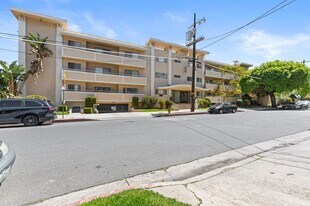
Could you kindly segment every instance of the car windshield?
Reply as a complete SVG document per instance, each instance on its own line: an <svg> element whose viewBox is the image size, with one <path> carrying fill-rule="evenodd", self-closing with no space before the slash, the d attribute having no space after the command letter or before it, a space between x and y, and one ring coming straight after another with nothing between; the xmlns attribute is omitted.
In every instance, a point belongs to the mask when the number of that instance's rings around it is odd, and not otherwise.
<svg viewBox="0 0 310 206"><path fill-rule="evenodd" d="M224 103L217 103L213 106L217 107L222 105Z"/></svg>

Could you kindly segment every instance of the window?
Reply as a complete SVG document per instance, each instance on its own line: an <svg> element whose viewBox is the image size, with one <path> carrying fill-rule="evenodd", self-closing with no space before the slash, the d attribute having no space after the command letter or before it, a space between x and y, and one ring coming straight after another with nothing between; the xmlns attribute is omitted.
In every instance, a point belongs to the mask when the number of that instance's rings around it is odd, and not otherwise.
<svg viewBox="0 0 310 206"><path fill-rule="evenodd" d="M125 69L124 72L125 75L128 76L139 76L139 71L137 70L131 70Z"/></svg>
<svg viewBox="0 0 310 206"><path fill-rule="evenodd" d="M94 91L97 92L111 93L111 87L94 87Z"/></svg>
<svg viewBox="0 0 310 206"><path fill-rule="evenodd" d="M197 68L202 68L202 64L201 63L197 63Z"/></svg>
<svg viewBox="0 0 310 206"><path fill-rule="evenodd" d="M175 63L181 63L181 61L179 60L174 60Z"/></svg>
<svg viewBox="0 0 310 206"><path fill-rule="evenodd" d="M68 62L68 68L71 69L77 70L81 70L81 64L76 63Z"/></svg>
<svg viewBox="0 0 310 206"><path fill-rule="evenodd" d="M161 57L157 57L156 56L155 61L166 63L167 63L167 58Z"/></svg>
<svg viewBox="0 0 310 206"><path fill-rule="evenodd" d="M140 56L136 53L131 52L127 51L124 51L123 57L124 56L125 57L138 59L139 57Z"/></svg>
<svg viewBox="0 0 310 206"><path fill-rule="evenodd" d="M73 40L68 40L68 45L71 46L77 47L81 47L81 42L71 41Z"/></svg>
<svg viewBox="0 0 310 206"><path fill-rule="evenodd" d="M192 77L187 77L187 81L192 81Z"/></svg>
<svg viewBox="0 0 310 206"><path fill-rule="evenodd" d="M192 63L191 62L187 62L187 67L192 67Z"/></svg>
<svg viewBox="0 0 310 206"><path fill-rule="evenodd" d="M202 82L202 78L197 78L197 82Z"/></svg>
<svg viewBox="0 0 310 206"><path fill-rule="evenodd" d="M166 73L162 73L156 72L155 75L156 78L160 78L167 79L167 74Z"/></svg>
<svg viewBox="0 0 310 206"><path fill-rule="evenodd" d="M138 88L123 88L123 92L126 93L132 93L134 94L138 93Z"/></svg>
<svg viewBox="0 0 310 206"><path fill-rule="evenodd" d="M174 78L181 78L181 76L179 75L174 75Z"/></svg>
<svg viewBox="0 0 310 206"><path fill-rule="evenodd" d="M112 70L110 69L112 68L104 68L96 67L95 69L95 73L104 74L110 74Z"/></svg>
<svg viewBox="0 0 310 206"><path fill-rule="evenodd" d="M2 100L0 103L0 107L21 107L22 105L22 101L20 100Z"/></svg>
<svg viewBox="0 0 310 206"><path fill-rule="evenodd" d="M103 48L95 47L95 51L96 49L98 53L99 52L106 54L111 54L111 50Z"/></svg>
<svg viewBox="0 0 310 206"><path fill-rule="evenodd" d="M196 95L199 97L203 97L203 93L201 92L196 92Z"/></svg>
<svg viewBox="0 0 310 206"><path fill-rule="evenodd" d="M163 90L163 94L167 95L165 94L167 94L167 90Z"/></svg>
<svg viewBox="0 0 310 206"><path fill-rule="evenodd" d="M43 105L35 101L27 101L26 99L25 104L25 106L28 107L39 107L43 106Z"/></svg>
<svg viewBox="0 0 310 206"><path fill-rule="evenodd" d="M206 83L211 84L215 84L214 80L207 80Z"/></svg>
<svg viewBox="0 0 310 206"><path fill-rule="evenodd" d="M69 84L68 83L67 90L70 91L81 91L81 85Z"/></svg>

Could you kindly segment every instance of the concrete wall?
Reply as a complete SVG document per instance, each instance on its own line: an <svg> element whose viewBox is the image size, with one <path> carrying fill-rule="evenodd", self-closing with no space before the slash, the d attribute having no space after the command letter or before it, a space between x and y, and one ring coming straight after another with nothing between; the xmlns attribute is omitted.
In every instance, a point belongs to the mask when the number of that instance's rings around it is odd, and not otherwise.
<svg viewBox="0 0 310 206"><path fill-rule="evenodd" d="M56 86L55 84L56 72L55 67L56 69L56 60L55 56L56 52L56 46L48 45L47 47L55 54L48 58L44 58L43 62L44 66L44 71L35 82L31 76L26 83L26 95L37 94L42 95L46 97L54 103L56 98L55 95L55 90ZM56 39L56 24L53 24L37 20L27 18L26 21L27 34L31 33L35 35L38 33L40 34L42 38L48 37L48 40L55 41ZM30 69L31 62L35 57L32 55L26 55L26 67ZM26 52L30 52L31 48L27 43L26 48Z"/></svg>

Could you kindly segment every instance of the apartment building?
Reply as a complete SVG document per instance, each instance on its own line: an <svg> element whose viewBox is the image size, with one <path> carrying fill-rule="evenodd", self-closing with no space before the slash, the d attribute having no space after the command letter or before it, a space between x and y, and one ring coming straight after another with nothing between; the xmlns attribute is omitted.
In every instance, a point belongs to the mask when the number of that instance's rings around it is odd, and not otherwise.
<svg viewBox="0 0 310 206"><path fill-rule="evenodd" d="M139 45L91 35L70 31L66 20L35 13L18 9L10 9L19 22L19 35L24 36L30 33L38 33L43 37L48 37L48 46L54 54L44 59L44 71L36 82L31 79L27 81L23 91L23 95L36 94L44 95L58 106L64 100L66 105L73 107L84 107L84 101L86 96L95 96L99 105L99 110L103 112L115 111L127 111L131 105L133 97L138 97L140 101L144 95L153 95L161 99L172 99L175 103L189 105L192 77L192 64L188 59L192 54L192 50L184 46L152 38L147 41L145 45ZM209 52L197 50L198 63L196 65L196 96L204 96L213 88L212 79L223 78L223 74L218 70L222 63L216 63L204 60ZM29 68L31 61L34 57L28 54L30 50L29 44L19 40L19 63ZM241 63L247 70L250 64ZM224 78L232 78L227 74Z"/></svg>

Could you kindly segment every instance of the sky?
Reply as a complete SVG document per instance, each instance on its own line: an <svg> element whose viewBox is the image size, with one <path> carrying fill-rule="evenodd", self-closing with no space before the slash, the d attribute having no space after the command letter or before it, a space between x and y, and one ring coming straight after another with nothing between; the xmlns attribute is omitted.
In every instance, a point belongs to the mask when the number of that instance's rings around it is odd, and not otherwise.
<svg viewBox="0 0 310 206"><path fill-rule="evenodd" d="M186 40L185 35L187 29L193 22L193 14L197 13L197 19L205 17L207 22L197 27L197 36L203 36L207 39L224 33L244 25L278 4L284 0L164 0L62 0L0 0L0 32L18 34L18 22L10 11L12 7L49 15L68 20L69 29L80 32L114 39L144 45L150 37L184 45ZM206 59L228 63L232 63L237 60L257 66L267 61L279 60L310 61L310 0L296 0L291 4L267 17L256 22L227 38L204 49L210 53ZM18 50L17 42L1 38L0 34L0 49ZM0 60L11 62L18 59L18 52L0 51ZM198 49L212 43L215 39L202 41L197 44Z"/></svg>

